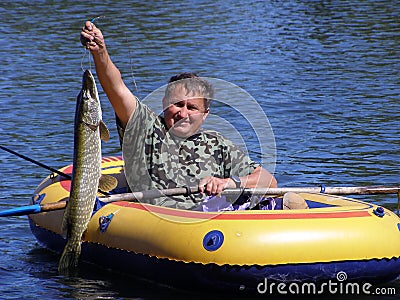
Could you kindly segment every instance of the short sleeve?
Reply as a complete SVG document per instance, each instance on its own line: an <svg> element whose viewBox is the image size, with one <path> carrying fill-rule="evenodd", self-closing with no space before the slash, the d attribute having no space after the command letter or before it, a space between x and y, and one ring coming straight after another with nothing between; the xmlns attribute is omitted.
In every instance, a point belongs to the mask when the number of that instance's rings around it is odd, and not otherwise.
<svg viewBox="0 0 400 300"><path fill-rule="evenodd" d="M229 172L226 177L229 177L233 175L240 176L245 176L253 173L256 168L261 165L255 162L239 147L228 139L222 137L223 141L222 142L226 150L224 151L226 154L225 162L226 168Z"/></svg>
<svg viewBox="0 0 400 300"><path fill-rule="evenodd" d="M149 189L153 185L148 171L148 164L146 160L146 141L154 130L155 124L159 122L157 115L144 104L138 101L137 102L137 106L135 111L128 122L123 134L122 152L125 166L125 175L130 188L132 191L145 190Z"/></svg>

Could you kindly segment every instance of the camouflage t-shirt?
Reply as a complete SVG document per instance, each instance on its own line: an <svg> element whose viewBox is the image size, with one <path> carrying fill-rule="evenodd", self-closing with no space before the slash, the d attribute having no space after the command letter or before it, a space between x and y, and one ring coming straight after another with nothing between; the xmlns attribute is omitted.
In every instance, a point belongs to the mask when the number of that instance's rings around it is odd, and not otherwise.
<svg viewBox="0 0 400 300"><path fill-rule="evenodd" d="M137 100L137 108L124 130L119 130L121 138L123 135L123 145L122 149L125 165L125 173L131 191L139 191L153 189L169 189L179 187L196 186L199 180L207 176L212 176L222 178L228 178L233 175L240 176L245 176L253 172L260 165L253 161L240 149L229 140L225 138L218 132L209 130L201 130L191 137L184 139L176 137L169 133L163 117L157 115L141 102ZM154 199L149 202L153 204L184 209L193 209L205 198L204 194L197 193L186 196L173 196Z"/></svg>

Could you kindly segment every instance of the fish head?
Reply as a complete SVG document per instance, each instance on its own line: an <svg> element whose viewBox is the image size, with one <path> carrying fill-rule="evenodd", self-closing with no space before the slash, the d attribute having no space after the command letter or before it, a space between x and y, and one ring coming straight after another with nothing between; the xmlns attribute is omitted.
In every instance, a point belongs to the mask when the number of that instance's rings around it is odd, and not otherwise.
<svg viewBox="0 0 400 300"><path fill-rule="evenodd" d="M82 108L81 112L82 114L82 121L88 125L97 126L99 125L102 118L102 114L100 102L96 85L94 78L92 74L89 70L85 70L84 75L83 74L81 96L82 104L81 102Z"/></svg>

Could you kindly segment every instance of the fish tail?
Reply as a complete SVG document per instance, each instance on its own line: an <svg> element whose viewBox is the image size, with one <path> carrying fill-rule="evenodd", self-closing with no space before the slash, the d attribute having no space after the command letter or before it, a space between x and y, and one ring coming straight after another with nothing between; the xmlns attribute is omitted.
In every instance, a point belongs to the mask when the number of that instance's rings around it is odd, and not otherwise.
<svg viewBox="0 0 400 300"><path fill-rule="evenodd" d="M60 259L58 267L58 271L63 274L70 272L68 271L73 271L77 268L81 251L81 244L79 243L71 243L68 241L64 249Z"/></svg>

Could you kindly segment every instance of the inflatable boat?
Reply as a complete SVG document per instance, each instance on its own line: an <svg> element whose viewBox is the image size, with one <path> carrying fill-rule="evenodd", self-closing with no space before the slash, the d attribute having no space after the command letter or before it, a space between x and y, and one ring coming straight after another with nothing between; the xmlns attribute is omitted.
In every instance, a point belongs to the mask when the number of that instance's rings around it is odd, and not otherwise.
<svg viewBox="0 0 400 300"><path fill-rule="evenodd" d="M177 288L229 291L256 292L264 289L266 284L298 282L323 284L329 281L352 282L367 282L371 284L380 284L395 280L400 275L400 218L391 211L379 206L354 199L319 193L301 193L302 198L306 199L309 209L291 210L250 210L215 212L205 212L174 209L136 202L118 201L95 208L91 220L83 237L81 260L110 269ZM63 210L28 215L31 231L40 243L51 250L61 253L66 241L61 232ZM50 203L69 199L70 181L53 173L42 181L34 192L31 203ZM103 157L102 172L117 177L119 184L113 193L117 194L127 192L122 157ZM59 170L70 175L73 166L69 165Z"/></svg>

